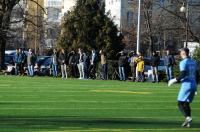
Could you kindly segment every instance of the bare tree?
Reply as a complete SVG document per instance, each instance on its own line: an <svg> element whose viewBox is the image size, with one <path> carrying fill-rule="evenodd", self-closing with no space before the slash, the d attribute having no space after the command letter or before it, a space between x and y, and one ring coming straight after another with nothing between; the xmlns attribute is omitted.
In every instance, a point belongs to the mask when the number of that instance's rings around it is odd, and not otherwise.
<svg viewBox="0 0 200 132"><path fill-rule="evenodd" d="M182 46L186 36L186 23L187 19L185 13L181 13L180 11L180 7L187 1L185 0L165 0L162 4L160 0L144 0L143 2L143 6L142 10L144 15L144 29L142 32L143 43L146 40L149 45L149 51L165 49L164 48L168 47L168 45L174 47L173 50ZM200 40L200 31L199 33L200 27L199 28L200 20L200 13L199 11L200 1L196 1L196 4L193 0L193 2L189 3L190 9L190 14L196 14L194 15L190 15L189 20L190 18L189 31L189 38L191 41L195 41L199 42Z"/></svg>
<svg viewBox="0 0 200 132"><path fill-rule="evenodd" d="M33 21L27 17L25 17L29 15L26 14L26 15L23 14L24 13L26 12L21 13L24 15L21 15L24 17L20 20L16 21L11 21L11 14L14 8L20 1L21 0L0 0L0 70L4 67L4 63L5 49L9 32L9 27L11 23L15 23L18 22L25 20L28 22L32 23L33 25L38 26L33 22L35 21ZM38 2L34 0L28 0L26 1L30 1L34 3L38 6L44 10L42 6L38 4Z"/></svg>

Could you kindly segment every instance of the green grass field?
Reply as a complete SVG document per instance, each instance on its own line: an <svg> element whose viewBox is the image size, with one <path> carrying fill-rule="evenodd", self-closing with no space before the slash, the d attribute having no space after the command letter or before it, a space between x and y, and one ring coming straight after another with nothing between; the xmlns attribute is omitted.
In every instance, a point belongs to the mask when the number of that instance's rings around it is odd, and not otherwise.
<svg viewBox="0 0 200 132"><path fill-rule="evenodd" d="M91 132L136 132L148 131L153 132L166 132L170 131L178 132L176 131L185 132L200 132L200 96L196 97L192 105L193 111L193 124L191 129L185 129L180 127L183 121L183 118L177 108L177 104L176 100L178 91L180 85L174 85L174 87L168 88L166 84L162 83L158 84L111 81L74 80L65 80L49 78L41 78L37 77L33 78L24 77L0 76L0 132L25 132L34 131L45 132L49 131L54 132L78 132L82 131Z"/></svg>

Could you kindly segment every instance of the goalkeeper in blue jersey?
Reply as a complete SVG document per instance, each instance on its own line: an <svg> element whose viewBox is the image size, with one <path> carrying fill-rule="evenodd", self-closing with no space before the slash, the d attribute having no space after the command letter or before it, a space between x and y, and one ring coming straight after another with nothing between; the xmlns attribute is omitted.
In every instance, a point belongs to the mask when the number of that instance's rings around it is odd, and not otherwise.
<svg viewBox="0 0 200 132"><path fill-rule="evenodd" d="M180 50L180 55L183 60L180 63L180 76L176 78L169 81L168 86L170 86L175 83L177 82L181 82L182 83L181 88L178 95L178 106L180 110L183 114L185 116L185 120L183 124L182 123L182 127L190 127L192 121L190 104L193 100L195 95L195 93L197 90L198 80L199 76L198 71L198 65L196 61L192 59L189 55L189 49L185 48L184 48Z"/></svg>

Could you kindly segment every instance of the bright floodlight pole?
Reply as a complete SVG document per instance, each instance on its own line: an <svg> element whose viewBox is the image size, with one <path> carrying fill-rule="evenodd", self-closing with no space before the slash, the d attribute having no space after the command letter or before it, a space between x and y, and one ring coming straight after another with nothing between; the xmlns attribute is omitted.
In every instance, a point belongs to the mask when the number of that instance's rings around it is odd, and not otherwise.
<svg viewBox="0 0 200 132"><path fill-rule="evenodd" d="M188 41L189 33L188 35L189 29L189 0L187 0L186 14L186 20L187 18L186 23L186 47L188 47Z"/></svg>
<svg viewBox="0 0 200 132"><path fill-rule="evenodd" d="M186 43L185 47L188 47L188 40L189 34L188 36L189 28L189 0L187 0L186 3L186 7L185 7L184 3L180 9L180 11L185 13L186 15L186 42L184 43Z"/></svg>
<svg viewBox="0 0 200 132"><path fill-rule="evenodd" d="M138 19L137 32L137 53L140 53L140 27L141 13L141 0L138 0Z"/></svg>

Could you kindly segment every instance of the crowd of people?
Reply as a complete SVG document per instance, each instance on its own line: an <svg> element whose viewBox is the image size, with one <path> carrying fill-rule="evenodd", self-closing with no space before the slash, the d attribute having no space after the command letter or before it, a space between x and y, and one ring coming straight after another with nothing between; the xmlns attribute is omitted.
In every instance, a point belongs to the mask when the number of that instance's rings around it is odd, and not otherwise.
<svg viewBox="0 0 200 132"><path fill-rule="evenodd" d="M59 53L54 48L51 58L51 69L53 77L58 77L61 73L61 77L67 79L69 74L69 68L70 70L70 74L73 78L86 79L96 79L97 73L98 63L100 63L100 77L103 81L108 79L108 71L107 58L106 54L102 49L98 52L93 48L90 53L84 51L83 49L79 48L77 52L73 51L66 53L65 49L61 49ZM123 81L127 80L128 76L131 76L132 81L143 82L145 81L145 63L144 57L141 53L137 53L133 51L128 54L122 51L116 55L118 59L117 65L118 65L119 80ZM14 56L14 65L15 75L24 75L26 72L28 76L33 77L38 69L37 58L34 54L30 48L27 54L21 49L16 49L16 53ZM150 59L150 63L152 74L152 83L159 82L158 67L160 64L160 57L157 52L153 52ZM167 50L167 54L164 58L166 70L167 79L169 80L173 78L173 68L175 64L175 60L173 55ZM127 70L127 66L128 68L130 70Z"/></svg>
<svg viewBox="0 0 200 132"><path fill-rule="evenodd" d="M190 102L191 104L194 98L197 93L197 88L199 80L199 70L197 62L189 56L189 49L183 48L180 53L182 60L179 65L180 69L180 75L174 79L173 74L173 69L176 62L174 56L169 52L171 51L166 51L166 55L164 57L164 64L166 72L166 76L168 80L168 87L175 83L180 82L182 83L181 86L177 101L178 101L178 106L181 112L184 116L185 120L182 125L182 127L190 127L192 122ZM61 70L61 75L63 79L68 77L68 72L67 67L70 67L72 72L73 77L81 79L96 79L96 75L97 65L100 61L101 79L104 80L108 79L107 74L108 69L107 62L108 62L106 54L102 49L98 52L94 49L92 49L90 54L84 52L80 47L77 54L74 50L67 54L64 49L61 49L60 53L58 54L56 49L53 50L53 54L51 56L51 68L53 72L53 77L58 77L59 73L59 66ZM117 54L118 60L118 66L119 79L122 81L126 81L128 72L126 70L127 64L128 64L130 68L132 79L133 81L144 82L145 78L144 74L146 63L143 55L139 53L132 52L128 55L122 51ZM29 67L28 68L28 75L32 77L35 73L36 57L30 48L27 55L21 49L17 49L14 58L15 75L23 75L25 72L25 66ZM160 60L161 58L157 52L153 52L150 59L150 63L152 75L152 83L159 82L159 71L158 67L160 66Z"/></svg>
<svg viewBox="0 0 200 132"><path fill-rule="evenodd" d="M72 77L82 79L90 79L88 78L95 79L96 77L96 71L99 58L100 56L101 70L101 79L106 80L107 78L107 59L106 54L102 51L104 50L100 50L99 55L94 48L91 50L91 54L85 53L80 47L77 54L74 50L68 53L63 49L60 50L59 54L56 49L53 50L53 54L51 56L51 69L54 77L58 77L59 75L59 71L60 71L62 78L68 78L68 72L67 68L70 67ZM31 49L29 49L27 54L21 49L16 49L16 52L13 59L15 75L25 75L26 72L28 76L29 76L33 77L38 68L37 60L37 56L33 53ZM26 71L25 73L26 69L27 67L27 73Z"/></svg>

